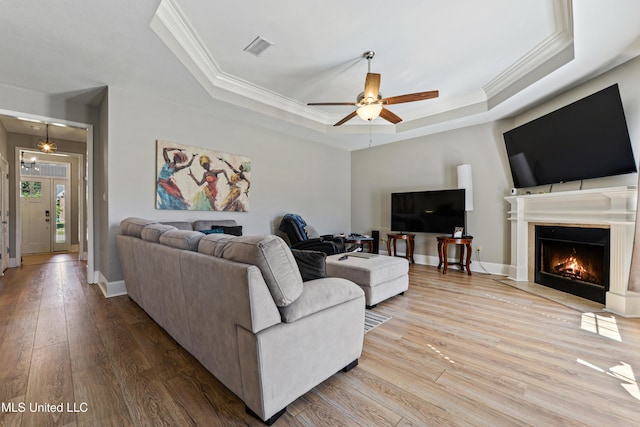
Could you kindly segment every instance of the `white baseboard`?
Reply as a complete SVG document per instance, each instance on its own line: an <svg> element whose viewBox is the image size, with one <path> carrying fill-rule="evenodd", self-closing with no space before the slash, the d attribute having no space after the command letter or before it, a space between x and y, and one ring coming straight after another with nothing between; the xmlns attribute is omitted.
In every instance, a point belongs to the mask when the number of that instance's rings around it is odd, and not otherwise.
<svg viewBox="0 0 640 427"><path fill-rule="evenodd" d="M100 272L96 272L99 276L97 283L101 291L106 298L114 297L117 296L126 295L127 292L124 280L109 282Z"/></svg>
<svg viewBox="0 0 640 427"><path fill-rule="evenodd" d="M485 273L507 276L509 271L509 266L507 265L474 260L472 258L470 266L472 272ZM439 258L435 256L416 254L414 254L414 260L416 264L423 265L427 265L437 267L439 263ZM455 259L449 259L449 262L459 262ZM400 256L405 254L399 253ZM385 252L380 254L386 254L386 250Z"/></svg>

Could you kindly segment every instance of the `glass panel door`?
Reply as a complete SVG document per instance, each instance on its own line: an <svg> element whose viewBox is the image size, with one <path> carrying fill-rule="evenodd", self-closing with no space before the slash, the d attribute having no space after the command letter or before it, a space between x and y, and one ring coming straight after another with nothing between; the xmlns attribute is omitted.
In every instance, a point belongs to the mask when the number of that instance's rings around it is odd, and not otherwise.
<svg viewBox="0 0 640 427"><path fill-rule="evenodd" d="M55 242L59 244L61 243L65 243L67 239L66 233L65 214L65 185L58 183L55 187L55 200L56 208L55 219L56 229L55 238Z"/></svg>
<svg viewBox="0 0 640 427"><path fill-rule="evenodd" d="M70 250L71 246L71 209L72 209L70 197L69 184L68 180L55 179L53 183L54 194L52 194L55 213L54 224L55 224L53 240L53 252Z"/></svg>

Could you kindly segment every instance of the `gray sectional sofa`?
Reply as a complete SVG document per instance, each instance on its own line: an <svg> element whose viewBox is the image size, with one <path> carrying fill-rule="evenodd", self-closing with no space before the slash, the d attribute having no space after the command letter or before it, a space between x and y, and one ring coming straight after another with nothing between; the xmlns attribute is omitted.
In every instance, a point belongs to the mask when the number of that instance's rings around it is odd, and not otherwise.
<svg viewBox="0 0 640 427"><path fill-rule="evenodd" d="M248 412L270 424L285 411L287 405L341 369L347 370L356 365L362 350L365 299L362 289L347 279L325 278L303 282L290 250L282 239L274 235L236 237L225 234L203 234L182 223L164 224L137 218L128 218L121 222L121 234L116 237L118 250L128 294L143 310L206 368L245 403Z"/></svg>

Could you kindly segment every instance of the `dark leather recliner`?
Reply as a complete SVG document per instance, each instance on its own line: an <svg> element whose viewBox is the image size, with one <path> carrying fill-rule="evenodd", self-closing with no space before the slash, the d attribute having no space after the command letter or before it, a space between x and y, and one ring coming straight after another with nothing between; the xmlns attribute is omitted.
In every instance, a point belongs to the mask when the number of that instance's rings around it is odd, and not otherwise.
<svg viewBox="0 0 640 427"><path fill-rule="evenodd" d="M344 239L330 235L315 236L311 236L307 233L308 227L303 218L296 214L286 214L283 218L279 226L279 230L287 235L292 249L311 250L323 252L329 255L345 252L345 243Z"/></svg>

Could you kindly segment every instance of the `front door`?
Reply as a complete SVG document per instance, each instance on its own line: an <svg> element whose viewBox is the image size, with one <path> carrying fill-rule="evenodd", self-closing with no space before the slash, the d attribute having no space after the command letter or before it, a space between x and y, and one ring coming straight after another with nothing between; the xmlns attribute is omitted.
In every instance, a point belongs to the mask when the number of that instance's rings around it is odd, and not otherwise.
<svg viewBox="0 0 640 427"><path fill-rule="evenodd" d="M52 248L51 243L51 229L52 221L55 217L51 209L51 180L48 178L29 177L21 181L21 193L20 198L21 204L22 242L22 253L26 254L43 253L51 252Z"/></svg>

